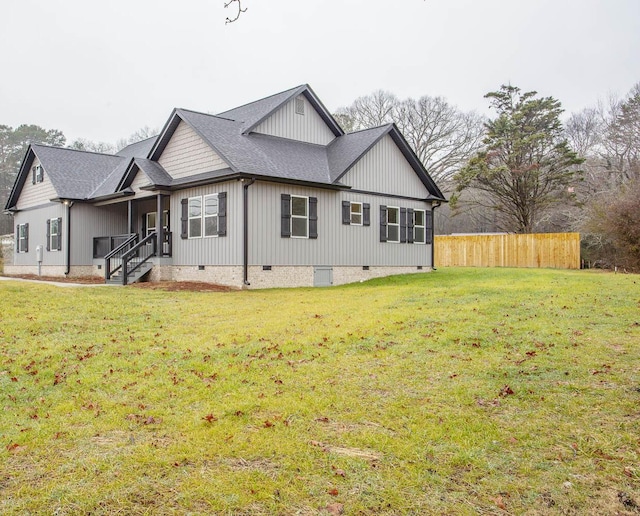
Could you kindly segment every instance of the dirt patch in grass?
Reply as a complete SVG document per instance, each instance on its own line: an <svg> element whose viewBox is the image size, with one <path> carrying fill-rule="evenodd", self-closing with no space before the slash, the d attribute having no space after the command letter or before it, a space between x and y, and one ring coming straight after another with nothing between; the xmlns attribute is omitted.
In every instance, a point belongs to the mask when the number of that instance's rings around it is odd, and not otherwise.
<svg viewBox="0 0 640 516"><path fill-rule="evenodd" d="M159 282L142 282L131 285L136 288L156 290L173 291L211 292L225 292L236 291L240 290L232 287L203 282L182 282L163 281Z"/></svg>

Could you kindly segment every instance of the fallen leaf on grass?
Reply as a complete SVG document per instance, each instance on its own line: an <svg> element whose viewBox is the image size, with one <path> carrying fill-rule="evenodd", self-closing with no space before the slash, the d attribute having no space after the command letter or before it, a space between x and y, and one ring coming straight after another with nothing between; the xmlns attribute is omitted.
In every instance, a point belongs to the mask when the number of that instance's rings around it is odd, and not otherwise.
<svg viewBox="0 0 640 516"><path fill-rule="evenodd" d="M126 416L126 420L127 419L143 425L160 424L163 420L160 418L156 418L152 416L147 416L140 414L130 414Z"/></svg>
<svg viewBox="0 0 640 516"><path fill-rule="evenodd" d="M513 395L515 393L509 385L505 385L500 391L499 395L505 397L509 395Z"/></svg>
<svg viewBox="0 0 640 516"><path fill-rule="evenodd" d="M21 446L16 443L9 443L11 444L7 445L6 446L7 451L11 451L9 452L16 451Z"/></svg>
<svg viewBox="0 0 640 516"><path fill-rule="evenodd" d="M332 488L327 491L328 493L329 494L333 496L337 496L339 493L337 489L336 488Z"/></svg>
<svg viewBox="0 0 640 516"><path fill-rule="evenodd" d="M492 499L498 508L503 509L501 510L506 510L506 506L502 497L503 496L498 495L498 496Z"/></svg>
<svg viewBox="0 0 640 516"><path fill-rule="evenodd" d="M218 419L217 417L210 413L201 418L209 423L211 423L217 421Z"/></svg>
<svg viewBox="0 0 640 516"><path fill-rule="evenodd" d="M274 426L274 423L268 420L264 421L263 425L265 428L269 428Z"/></svg>

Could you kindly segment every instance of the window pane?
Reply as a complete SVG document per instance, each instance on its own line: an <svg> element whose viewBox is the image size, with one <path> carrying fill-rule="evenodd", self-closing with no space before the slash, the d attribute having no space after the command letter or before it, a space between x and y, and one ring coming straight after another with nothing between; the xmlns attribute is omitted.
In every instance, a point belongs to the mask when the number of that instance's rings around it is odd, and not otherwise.
<svg viewBox="0 0 640 516"><path fill-rule="evenodd" d="M213 196L209 196L205 197L205 216L214 215L218 214L218 199L217 195Z"/></svg>
<svg viewBox="0 0 640 516"><path fill-rule="evenodd" d="M292 236L307 237L307 218L292 218Z"/></svg>
<svg viewBox="0 0 640 516"><path fill-rule="evenodd" d="M362 205L359 203L351 203L351 212L352 214L361 213L362 209Z"/></svg>
<svg viewBox="0 0 640 516"><path fill-rule="evenodd" d="M51 219L50 224L50 235L58 234L58 219Z"/></svg>
<svg viewBox="0 0 640 516"><path fill-rule="evenodd" d="M424 228L420 227L415 227L415 234L414 241L419 243L423 243L425 242L424 235L425 237L425 232Z"/></svg>
<svg viewBox="0 0 640 516"><path fill-rule="evenodd" d="M194 237L201 237L201 218L198 218L194 219L190 219L189 222L189 237L193 238Z"/></svg>
<svg viewBox="0 0 640 516"><path fill-rule="evenodd" d="M51 238L50 249L53 250L57 250L58 248L59 237L56 235L52 235Z"/></svg>
<svg viewBox="0 0 640 516"><path fill-rule="evenodd" d="M388 228L388 241L396 242L399 241L399 226L394 226L390 225L386 228Z"/></svg>
<svg viewBox="0 0 640 516"><path fill-rule="evenodd" d="M351 224L353 224L357 225L362 224L362 215L358 213L352 213L351 216Z"/></svg>
<svg viewBox="0 0 640 516"><path fill-rule="evenodd" d="M204 221L205 227L205 236L213 236L217 235L218 229L218 216L212 216L210 217L205 217Z"/></svg>
<svg viewBox="0 0 640 516"><path fill-rule="evenodd" d="M414 214L414 221L415 225L422 226L424 226L424 211L415 211Z"/></svg>
<svg viewBox="0 0 640 516"><path fill-rule="evenodd" d="M153 212L147 214L147 230L152 229L152 230L155 228L156 224L156 214L157 213Z"/></svg>
<svg viewBox="0 0 640 516"><path fill-rule="evenodd" d="M399 222L399 208L388 208L387 211L387 222L391 224L398 224Z"/></svg>
<svg viewBox="0 0 640 516"><path fill-rule="evenodd" d="M23 224L19 226L19 237L22 238L26 238L26 225Z"/></svg>
<svg viewBox="0 0 640 516"><path fill-rule="evenodd" d="M190 198L189 201L189 217L200 217L201 215L201 198L197 197L198 198Z"/></svg>
<svg viewBox="0 0 640 516"><path fill-rule="evenodd" d="M291 200L292 204L292 215L305 216L307 215L307 198L295 197L292 196Z"/></svg>

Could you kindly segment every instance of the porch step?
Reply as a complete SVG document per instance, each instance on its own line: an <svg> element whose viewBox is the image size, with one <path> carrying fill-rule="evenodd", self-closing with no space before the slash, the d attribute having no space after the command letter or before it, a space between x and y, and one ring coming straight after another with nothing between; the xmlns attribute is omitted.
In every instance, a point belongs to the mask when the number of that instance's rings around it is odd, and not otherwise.
<svg viewBox="0 0 640 516"><path fill-rule="evenodd" d="M127 284L131 284L139 281L150 272L153 267L153 263L145 262L137 269L133 273L129 274L127 280ZM110 284L122 285L122 276L121 271L116 272L109 280L105 280L105 283Z"/></svg>

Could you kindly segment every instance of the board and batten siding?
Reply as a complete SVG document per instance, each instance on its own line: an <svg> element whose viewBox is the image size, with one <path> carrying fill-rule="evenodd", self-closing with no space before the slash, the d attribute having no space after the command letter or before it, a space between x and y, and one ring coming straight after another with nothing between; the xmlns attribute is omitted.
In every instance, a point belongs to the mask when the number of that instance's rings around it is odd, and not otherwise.
<svg viewBox="0 0 640 516"><path fill-rule="evenodd" d="M57 193L45 169L43 173L43 182L32 184L32 168L41 164L36 156L29 170L23 187L17 202L17 209L20 210L32 207L44 205L49 203L51 199L58 197Z"/></svg>
<svg viewBox="0 0 640 516"><path fill-rule="evenodd" d="M172 264L176 266L221 265L241 265L243 261L242 247L243 231L242 185L239 180L182 190L172 193L170 207L170 224L173 235L173 249ZM181 199L212 194L221 192L227 192L227 235L218 237L207 237L188 239L181 239Z"/></svg>
<svg viewBox="0 0 640 516"><path fill-rule="evenodd" d="M170 140L157 161L172 177L177 178L185 177L201 173L227 168L228 164L184 121L180 121Z"/></svg>
<svg viewBox="0 0 640 516"><path fill-rule="evenodd" d="M429 267L431 263L431 246L424 244L392 243L380 242L380 205L430 210L430 204L422 201L402 200L379 196L342 191L325 190L274 183L257 182L249 188L250 197L249 208L249 265L363 266L418 266ZM281 237L281 194L317 197L318 239ZM370 203L370 226L342 225L342 200Z"/></svg>
<svg viewBox="0 0 640 516"><path fill-rule="evenodd" d="M127 203L123 203L106 206L97 206L79 203L75 203L70 209L71 225L71 266L93 265L93 237L121 235L127 233L128 214Z"/></svg>
<svg viewBox="0 0 640 516"><path fill-rule="evenodd" d="M292 99L254 129L254 132L310 143L322 145L328 145L335 137L335 136L308 100L302 94L297 99L302 99L304 106L304 114L300 114L296 113L295 108L296 98Z"/></svg>
<svg viewBox="0 0 640 516"><path fill-rule="evenodd" d="M37 265L36 248L40 244L43 248L43 260L42 265L64 265L66 254L65 250L68 240L66 233L66 223L65 206L61 203L51 203L40 208L24 211L19 211L14 214L14 235L19 224L29 223L28 248L28 252L24 253L18 253L14 251L14 265ZM50 251L46 251L46 221L53 218L62 218L62 248L60 251L54 250ZM31 185L30 178L28 183Z"/></svg>
<svg viewBox="0 0 640 516"><path fill-rule="evenodd" d="M342 177L341 182L350 186L354 189L412 197L425 198L429 196L429 192L408 162L391 137L386 135Z"/></svg>

